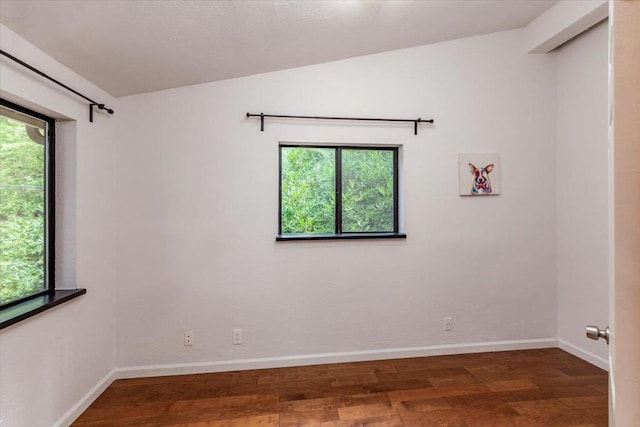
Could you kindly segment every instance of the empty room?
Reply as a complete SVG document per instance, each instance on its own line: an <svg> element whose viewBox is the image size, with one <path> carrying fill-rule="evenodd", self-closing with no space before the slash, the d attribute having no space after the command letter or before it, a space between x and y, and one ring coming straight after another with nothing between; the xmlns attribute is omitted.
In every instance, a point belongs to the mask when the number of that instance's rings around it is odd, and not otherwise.
<svg viewBox="0 0 640 427"><path fill-rule="evenodd" d="M640 426L640 287L640 128L640 2L631 0L263 0L1 0L0 5L0 427L103 426Z"/></svg>

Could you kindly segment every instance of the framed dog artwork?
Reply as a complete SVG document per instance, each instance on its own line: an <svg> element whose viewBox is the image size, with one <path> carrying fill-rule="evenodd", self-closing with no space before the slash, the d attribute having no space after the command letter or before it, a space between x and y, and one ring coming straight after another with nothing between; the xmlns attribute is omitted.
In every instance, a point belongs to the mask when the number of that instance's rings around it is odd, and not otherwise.
<svg viewBox="0 0 640 427"><path fill-rule="evenodd" d="M499 155L495 154L459 154L459 194L462 196L483 196L496 195L500 194L500 182L501 168Z"/></svg>

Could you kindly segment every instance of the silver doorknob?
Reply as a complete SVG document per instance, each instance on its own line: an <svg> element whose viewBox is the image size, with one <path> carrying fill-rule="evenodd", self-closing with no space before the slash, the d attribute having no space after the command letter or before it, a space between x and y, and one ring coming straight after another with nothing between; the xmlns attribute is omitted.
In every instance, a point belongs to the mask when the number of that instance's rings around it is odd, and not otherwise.
<svg viewBox="0 0 640 427"><path fill-rule="evenodd" d="M608 326L603 330L599 329L597 326L589 325L586 328L586 336L591 339L597 340L601 338L605 339L607 344L609 344L610 331Z"/></svg>

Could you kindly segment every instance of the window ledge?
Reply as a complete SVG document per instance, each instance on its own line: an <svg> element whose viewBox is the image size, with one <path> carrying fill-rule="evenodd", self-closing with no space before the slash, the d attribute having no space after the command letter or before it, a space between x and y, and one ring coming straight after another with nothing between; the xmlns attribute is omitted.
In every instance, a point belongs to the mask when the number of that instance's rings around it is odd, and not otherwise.
<svg viewBox="0 0 640 427"><path fill-rule="evenodd" d="M346 240L359 239L406 239L407 235L403 233L350 233L346 234L317 234L313 235L305 234L296 234L276 235L276 241L288 241L311 240L341 240L348 239Z"/></svg>
<svg viewBox="0 0 640 427"><path fill-rule="evenodd" d="M68 290L58 290L52 291L6 307L0 308L0 329L3 329L16 323L36 315L80 296L86 293L86 289L72 289Z"/></svg>

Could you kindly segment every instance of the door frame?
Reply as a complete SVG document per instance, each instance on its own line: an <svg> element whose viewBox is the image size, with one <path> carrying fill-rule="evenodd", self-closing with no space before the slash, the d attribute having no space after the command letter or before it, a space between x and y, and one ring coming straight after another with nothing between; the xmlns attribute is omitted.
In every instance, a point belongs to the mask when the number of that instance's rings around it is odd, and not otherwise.
<svg viewBox="0 0 640 427"><path fill-rule="evenodd" d="M612 0L610 5L610 99L609 103L610 119L610 236L610 322L611 332L609 352L610 366L610 376L609 410L610 425L620 427L634 426L640 419L640 362L640 335L636 325L640 325L640 123L640 22L640 1L626 0Z"/></svg>

